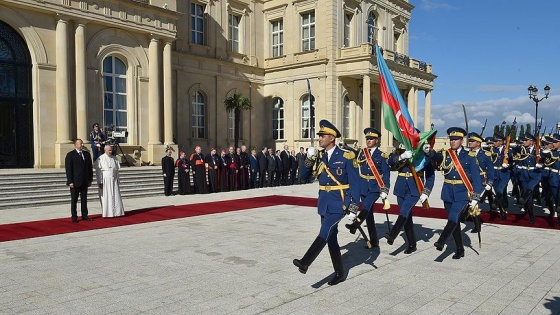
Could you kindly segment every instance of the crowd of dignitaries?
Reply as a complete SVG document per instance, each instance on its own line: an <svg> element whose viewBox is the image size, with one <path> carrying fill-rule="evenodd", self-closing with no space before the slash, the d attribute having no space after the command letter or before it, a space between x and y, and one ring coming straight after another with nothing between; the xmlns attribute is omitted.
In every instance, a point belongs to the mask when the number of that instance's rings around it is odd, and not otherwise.
<svg viewBox="0 0 560 315"><path fill-rule="evenodd" d="M264 146L261 150L253 149L248 153L246 145L236 148L232 146L227 149L222 149L218 152L214 147L206 154L202 153L201 147L196 146L191 154L181 150L177 159L173 157L174 151L170 148L166 149L166 154L162 159L162 173L164 180L164 194L168 196L172 195L175 181L175 173L177 173L178 194L183 195L193 193L200 194L242 190L256 188L284 186L311 182L301 179L300 174L307 154L303 146L297 154L294 150L289 151L289 146L285 145L283 150L275 150Z"/></svg>

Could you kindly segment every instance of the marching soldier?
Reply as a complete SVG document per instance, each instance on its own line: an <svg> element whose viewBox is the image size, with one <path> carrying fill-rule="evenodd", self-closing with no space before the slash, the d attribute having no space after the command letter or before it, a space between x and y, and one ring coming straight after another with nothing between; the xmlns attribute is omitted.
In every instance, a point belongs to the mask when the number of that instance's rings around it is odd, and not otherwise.
<svg viewBox="0 0 560 315"><path fill-rule="evenodd" d="M426 154L418 161L416 166L412 165L409 160L412 156L412 151L400 151L396 150L390 156L388 162L392 169L396 169L398 173L393 192L397 199L399 210L399 215L390 232L384 234L388 244L392 245L395 239L398 235L404 226L404 229L408 245L404 253L408 255L417 250L416 246L417 242L414 232L413 224L412 209L417 202L423 203L427 200L433 188L435 180L435 171L433 166ZM424 153L429 153L430 149L430 145L426 142L423 146ZM413 176L418 176L419 184Z"/></svg>
<svg viewBox="0 0 560 315"><path fill-rule="evenodd" d="M541 181L542 189L542 197L544 198L546 205L550 212L550 216L553 217L555 213L557 194L559 184L558 179L558 172L555 166L558 164L559 152L555 150L555 144L556 140L550 136L545 136L540 142L547 147L540 151L543 159L543 166Z"/></svg>
<svg viewBox="0 0 560 315"><path fill-rule="evenodd" d="M520 140L524 143L514 158L517 162L516 168L518 169L520 190L521 190L521 195L517 203L529 213L529 223L532 224L535 222L535 218L533 204L533 195L535 188L541 179L541 169L543 165L537 161L540 157L538 158L539 153L535 145L536 139L531 133L526 133Z"/></svg>
<svg viewBox="0 0 560 315"><path fill-rule="evenodd" d="M337 239L338 229L338 224L345 214L344 210L356 213L360 196L359 189L360 181L357 170L353 165L354 153L344 151L335 145L335 139L341 136L337 128L326 120L320 121L319 144L324 150L316 153L313 147L309 148L304 168L302 168L302 178L306 179L313 174L318 178L319 184L318 212L321 217L321 226L319 234L301 259L294 259L293 264L298 267L300 272L305 274L310 266L327 243L335 273L333 278L327 284L335 285L345 280L345 275L341 252Z"/></svg>
<svg viewBox="0 0 560 315"><path fill-rule="evenodd" d="M554 149L555 150L551 150L551 154L555 161L553 165L552 163L551 170L551 176L555 178L550 181L558 184L554 190L554 185L551 185L551 192L553 203L556 207L555 210L557 214L560 210L560 134L557 133L552 136L552 141ZM558 226L560 226L560 215L558 215L558 220L556 224Z"/></svg>
<svg viewBox="0 0 560 315"><path fill-rule="evenodd" d="M479 169L476 158L472 157L462 146L464 136L466 136L466 131L458 127L452 127L447 130L449 138L450 148L441 152L430 151L431 158L439 170L441 170L444 177L444 183L442 187L441 197L444 202L444 206L448 216L448 220L444 229L437 242L433 243L437 250L442 251L449 236L452 235L456 246L456 251L452 258L459 259L464 256L464 249L461 232L460 221L462 214L470 208L474 210L477 206L483 188Z"/></svg>
<svg viewBox="0 0 560 315"><path fill-rule="evenodd" d="M481 200L484 200L484 197L488 197L489 203L491 205L493 204L492 191L492 186L494 182L495 178L495 172L493 164L491 159L492 153L481 149L481 145L483 141L480 135L476 133L472 132L468 134L468 142L470 150L469 153L470 156L476 158L479 166L480 172L481 181L484 188L484 192L482 193ZM475 223L475 227L471 231L471 233L476 233L480 232L480 225Z"/></svg>
<svg viewBox="0 0 560 315"><path fill-rule="evenodd" d="M504 145L505 138L496 132L493 137L494 145L492 157L492 161L493 167L496 173L495 180L493 185L496 196L495 199L496 208L500 211L502 221L506 220L507 198L507 187L511 176L510 161L513 161L512 151Z"/></svg>
<svg viewBox="0 0 560 315"><path fill-rule="evenodd" d="M355 219L351 213L349 217L354 223L345 225L353 235L361 223L365 219L371 244L373 248L379 247L379 242L376 229L374 217L374 204L380 197L385 202L388 196L390 184L390 169L387 160L390 156L378 149L380 135L379 131L373 128L365 128L364 132L366 139L366 148L362 149L357 156L356 161L358 164L359 175L361 179L361 190L360 192L362 204L362 211Z"/></svg>

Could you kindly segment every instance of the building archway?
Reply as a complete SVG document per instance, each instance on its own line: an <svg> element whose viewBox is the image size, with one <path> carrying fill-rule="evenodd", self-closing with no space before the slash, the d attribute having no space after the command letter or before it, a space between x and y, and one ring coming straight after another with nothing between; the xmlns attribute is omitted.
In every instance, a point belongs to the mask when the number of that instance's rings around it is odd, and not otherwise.
<svg viewBox="0 0 560 315"><path fill-rule="evenodd" d="M17 31L7 24L0 20L0 168L14 168L33 167L33 125L32 118L33 112L32 108L31 61L30 53L24 40Z"/></svg>

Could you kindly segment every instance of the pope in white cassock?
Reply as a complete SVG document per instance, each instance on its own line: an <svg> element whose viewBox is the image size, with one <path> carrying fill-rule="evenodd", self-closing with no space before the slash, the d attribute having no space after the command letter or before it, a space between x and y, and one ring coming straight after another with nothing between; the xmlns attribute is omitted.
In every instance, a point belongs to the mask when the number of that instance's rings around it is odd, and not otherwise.
<svg viewBox="0 0 560 315"><path fill-rule="evenodd" d="M124 215L124 209L120 192L119 183L119 174L120 164L114 155L112 155L112 145L105 145L105 153L100 156L94 163L94 168L96 172L97 181L98 185L103 217L116 217Z"/></svg>

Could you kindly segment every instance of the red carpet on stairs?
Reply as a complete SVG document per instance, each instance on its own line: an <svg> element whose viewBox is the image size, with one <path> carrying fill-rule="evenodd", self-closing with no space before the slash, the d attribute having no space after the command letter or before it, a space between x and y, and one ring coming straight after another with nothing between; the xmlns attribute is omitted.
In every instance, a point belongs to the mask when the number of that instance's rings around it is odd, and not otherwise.
<svg viewBox="0 0 560 315"><path fill-rule="evenodd" d="M280 205L289 205L311 207L317 207L317 199L313 198L272 195L268 196L250 198L175 206L168 206L129 211L123 217L111 218L102 218L98 215L89 216L95 220L87 222L72 223L70 218L64 218L8 224L0 225L0 242L47 236L129 225L197 216L232 211L252 209ZM552 219L548 217L537 217L535 224L530 225L526 216L508 214L506 221L500 221L499 214L484 212L480 215L484 223L524 226L539 228L555 228ZM446 219L445 209L437 208L426 210L416 206L413 210L413 214L418 217ZM387 211L391 214L398 214L398 208L395 204ZM384 212L380 208L377 212Z"/></svg>

